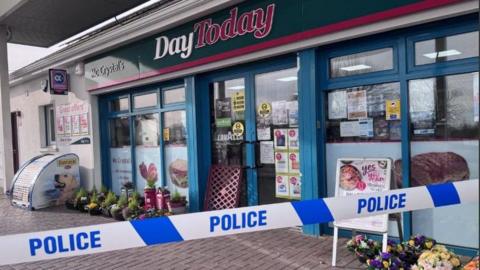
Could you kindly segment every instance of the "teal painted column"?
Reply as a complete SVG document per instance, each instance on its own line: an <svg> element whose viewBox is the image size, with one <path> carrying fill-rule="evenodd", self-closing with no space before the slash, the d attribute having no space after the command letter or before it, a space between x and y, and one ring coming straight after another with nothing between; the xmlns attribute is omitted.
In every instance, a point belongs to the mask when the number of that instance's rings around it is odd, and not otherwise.
<svg viewBox="0 0 480 270"><path fill-rule="evenodd" d="M299 66L298 75L299 124L300 154L301 166L300 170L302 175L302 187L301 192L302 200L314 199L319 198L320 194L319 176L320 164L319 159L320 155L319 148L319 133L317 127L317 122L319 119L319 108L318 103L319 99L318 78L316 70L316 54L315 49L308 49L298 53L298 62ZM319 224L303 226L303 233L310 235L319 236L321 232Z"/></svg>
<svg viewBox="0 0 480 270"><path fill-rule="evenodd" d="M208 174L208 170L211 165L210 136L210 128L209 124L210 118L208 85L203 85L198 81L198 77L194 76L185 77L186 105L186 109L188 156L189 201L189 212L197 212L203 210L204 196Z"/></svg>

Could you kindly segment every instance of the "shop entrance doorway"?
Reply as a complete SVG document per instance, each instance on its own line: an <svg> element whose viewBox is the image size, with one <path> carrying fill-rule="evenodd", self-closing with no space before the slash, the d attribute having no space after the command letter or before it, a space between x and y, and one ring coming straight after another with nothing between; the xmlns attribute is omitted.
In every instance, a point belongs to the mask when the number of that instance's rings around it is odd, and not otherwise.
<svg viewBox="0 0 480 270"><path fill-rule="evenodd" d="M242 191L241 205L254 204L266 204L289 201L293 199L300 199L301 193L298 128L298 108L297 71L295 67L271 72L251 74L226 80L213 81L210 85L211 100L212 154L212 164L239 165L244 169L244 185Z"/></svg>

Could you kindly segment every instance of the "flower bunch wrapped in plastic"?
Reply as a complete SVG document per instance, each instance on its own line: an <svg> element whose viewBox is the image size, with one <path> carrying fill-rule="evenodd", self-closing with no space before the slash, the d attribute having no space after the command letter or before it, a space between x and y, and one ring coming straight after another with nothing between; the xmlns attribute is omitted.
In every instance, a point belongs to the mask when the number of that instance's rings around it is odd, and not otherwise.
<svg viewBox="0 0 480 270"><path fill-rule="evenodd" d="M378 255L381 250L381 246L378 242L371 239L367 239L365 235L357 235L347 242L347 249L352 252L356 255L360 262L365 263L369 259L373 259L377 255Z"/></svg>
<svg viewBox="0 0 480 270"><path fill-rule="evenodd" d="M453 253L448 250L445 246L441 245L435 245L431 250L427 250L422 253L419 258L416 265L412 266L412 270L455 270L460 269L461 263L459 257Z"/></svg>

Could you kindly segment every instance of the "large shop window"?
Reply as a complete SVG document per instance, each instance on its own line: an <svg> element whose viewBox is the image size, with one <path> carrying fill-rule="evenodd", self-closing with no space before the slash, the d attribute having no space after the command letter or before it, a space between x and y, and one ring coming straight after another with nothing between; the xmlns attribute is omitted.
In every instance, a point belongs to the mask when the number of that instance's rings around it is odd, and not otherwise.
<svg viewBox="0 0 480 270"><path fill-rule="evenodd" d="M400 86L399 82L360 86L330 91L327 96L326 130L327 142L326 148L327 164L327 185L329 198L335 196L335 184L337 164L337 160L341 158L390 158L394 164L401 165L401 143L400 100ZM393 235L397 235L395 230L392 224Z"/></svg>
<svg viewBox="0 0 480 270"><path fill-rule="evenodd" d="M479 141L480 137L479 122L479 72L414 80L409 82L409 111L411 127L411 186L415 186L479 178ZM413 212L413 232L431 236L440 242L470 247L478 249L479 207L478 203L454 206L417 211ZM402 173L397 169L395 174L399 180ZM464 228L456 231L452 234L452 228Z"/></svg>
<svg viewBox="0 0 480 270"><path fill-rule="evenodd" d="M135 189L141 193L146 185L146 177L153 177L157 179L156 187L167 186L171 192L179 191L181 195L188 196L186 120L184 107L185 91L183 87L144 92L146 93L131 93L109 101L109 115L110 173L112 190L118 194L123 184L130 182L134 183Z"/></svg>

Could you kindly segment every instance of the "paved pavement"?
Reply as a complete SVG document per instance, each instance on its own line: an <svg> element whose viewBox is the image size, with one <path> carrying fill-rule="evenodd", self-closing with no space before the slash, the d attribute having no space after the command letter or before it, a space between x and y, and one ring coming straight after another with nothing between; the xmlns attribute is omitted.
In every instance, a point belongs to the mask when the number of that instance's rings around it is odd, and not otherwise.
<svg viewBox="0 0 480 270"><path fill-rule="evenodd" d="M121 269L240 269L335 269L330 266L332 237L324 237L316 238L303 235L296 229L292 228L214 238L162 245L138 248L81 256L0 267L1 270L6 269ZM111 222L114 220L98 216L91 216L60 207L52 208L45 210L27 211L10 206L5 196L0 195L0 235L29 232ZM344 247L347 239L342 239L339 245L340 249L338 256L339 260L337 269L363 269L356 260Z"/></svg>

